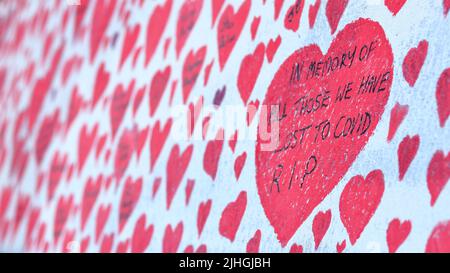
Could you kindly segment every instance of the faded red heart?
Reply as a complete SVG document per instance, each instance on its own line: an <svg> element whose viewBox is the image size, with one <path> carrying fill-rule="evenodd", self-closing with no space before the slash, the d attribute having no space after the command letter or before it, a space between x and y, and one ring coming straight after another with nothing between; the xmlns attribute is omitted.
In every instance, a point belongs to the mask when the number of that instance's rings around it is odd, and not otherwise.
<svg viewBox="0 0 450 273"><path fill-rule="evenodd" d="M178 249L183 233L183 223L179 222L175 228L174 230L170 224L166 226L164 234L163 241L162 252L165 253L176 253Z"/></svg>
<svg viewBox="0 0 450 273"><path fill-rule="evenodd" d="M438 150L433 156L429 164L427 171L427 185L431 198L430 202L431 206L433 206L445 186L448 182L450 178L450 152L446 156L442 150Z"/></svg>
<svg viewBox="0 0 450 273"><path fill-rule="evenodd" d="M172 6L172 0L168 0L162 5L158 5L154 10L148 21L147 28L146 48L145 53L146 53L145 60L145 66L147 66L152 58L155 52L166 26L169 19Z"/></svg>
<svg viewBox="0 0 450 273"><path fill-rule="evenodd" d="M447 120L450 115L450 68L443 71L439 78L436 89L436 94L437 108L439 117L440 125L443 129Z"/></svg>
<svg viewBox="0 0 450 273"><path fill-rule="evenodd" d="M119 215L118 219L119 227L119 234L123 229L132 213L138 201L141 194L143 179L141 178L134 180L130 177L128 177L125 182L122 193L119 206Z"/></svg>
<svg viewBox="0 0 450 273"><path fill-rule="evenodd" d="M289 7L285 16L284 23L285 28L292 31L297 32L298 28L299 28L300 22L301 17L304 6L305 0L295 0L295 3L293 4Z"/></svg>
<svg viewBox="0 0 450 273"><path fill-rule="evenodd" d="M171 209L170 208L171 203L185 173L188 166L190 162L193 150L193 145L188 146L184 151L184 152L180 154L180 148L176 143L173 147L170 153L169 157L167 161L166 173L167 181L166 185L167 209Z"/></svg>
<svg viewBox="0 0 450 273"><path fill-rule="evenodd" d="M217 173L218 165L220 158L223 146L224 138L224 131L225 130L221 129L217 132L215 139L211 140L207 143L203 159L203 167L205 171L211 178L214 181Z"/></svg>
<svg viewBox="0 0 450 273"><path fill-rule="evenodd" d="M103 176L99 175L95 181L92 177L89 177L87 182L86 182L84 190L82 199L81 216L81 229L83 230L90 215L92 209L97 199L101 189L103 181Z"/></svg>
<svg viewBox="0 0 450 273"><path fill-rule="evenodd" d="M160 101L163 96L165 90L171 74L171 69L170 65L165 68L165 69L157 71L154 76L151 83L149 92L149 108L150 116L152 117L155 113L159 105Z"/></svg>
<svg viewBox="0 0 450 273"><path fill-rule="evenodd" d="M171 129L172 124L172 120L170 117L166 122L163 128L161 128L160 121L158 120L152 130L152 132L150 142L150 170L153 170L154 167L161 151L166 141Z"/></svg>
<svg viewBox="0 0 450 273"><path fill-rule="evenodd" d="M399 180L402 181L411 163L415 157L419 148L420 143L420 139L419 135L414 135L416 136L411 137L408 135L400 142L397 153L398 154L399 170Z"/></svg>
<svg viewBox="0 0 450 273"><path fill-rule="evenodd" d="M185 60L183 65L182 78L183 102L186 103L193 88L197 80L203 65L204 59L206 55L206 46L204 46L195 51L191 50Z"/></svg>
<svg viewBox="0 0 450 273"><path fill-rule="evenodd" d="M334 34L338 26L340 20L345 10L348 3L348 0L328 0L326 7L326 16L331 29L331 34Z"/></svg>
<svg viewBox="0 0 450 273"><path fill-rule="evenodd" d="M318 212L316 216L314 217L313 222L312 229L314 238L315 246L315 250L317 250L320 244L330 225L332 215L331 214L331 210L327 210L326 212L322 212L322 211Z"/></svg>
<svg viewBox="0 0 450 273"><path fill-rule="evenodd" d="M385 0L384 3L391 13L395 16L400 10L406 2L406 0Z"/></svg>
<svg viewBox="0 0 450 273"><path fill-rule="evenodd" d="M434 228L429 236L428 240L426 245L425 252L430 253L449 253L450 251L450 221L444 221L439 223L438 223Z"/></svg>
<svg viewBox="0 0 450 273"><path fill-rule="evenodd" d="M193 0L189 1L185 1L182 5L178 17L176 33L176 53L177 59L182 49L192 30L194 28L202 9L203 4L203 0Z"/></svg>
<svg viewBox="0 0 450 273"><path fill-rule="evenodd" d="M392 107L391 113L388 133L387 140L389 142L392 140L398 128L408 113L409 107L408 105L401 105L397 102L393 108Z"/></svg>

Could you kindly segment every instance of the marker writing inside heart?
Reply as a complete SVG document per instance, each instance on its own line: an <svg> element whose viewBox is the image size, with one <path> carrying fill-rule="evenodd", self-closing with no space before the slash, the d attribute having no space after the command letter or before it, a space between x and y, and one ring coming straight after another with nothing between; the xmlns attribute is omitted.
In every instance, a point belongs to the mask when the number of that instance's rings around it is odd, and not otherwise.
<svg viewBox="0 0 450 273"><path fill-rule="evenodd" d="M263 104L269 110L260 112L255 156L257 188L264 211L275 231L281 244L285 246L296 231L316 207L333 189L340 181L371 137L383 113L390 94L393 74L393 56L391 47L382 28L378 23L368 19L358 19L345 27L334 39L327 53L323 54L318 45L312 45L299 49L287 58L276 73L270 85ZM269 140L260 132L265 128L274 129L278 127L279 131L272 135L279 136L278 141ZM273 108L280 114L274 116Z"/></svg>

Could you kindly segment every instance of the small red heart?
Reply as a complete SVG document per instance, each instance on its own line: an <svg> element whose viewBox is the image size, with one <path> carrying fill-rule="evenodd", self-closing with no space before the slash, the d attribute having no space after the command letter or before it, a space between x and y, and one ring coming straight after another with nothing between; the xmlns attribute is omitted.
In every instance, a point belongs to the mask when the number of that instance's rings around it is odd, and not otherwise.
<svg viewBox="0 0 450 273"><path fill-rule="evenodd" d="M450 9L450 0L443 0L444 14L446 17Z"/></svg>
<svg viewBox="0 0 450 273"><path fill-rule="evenodd" d="M387 138L387 141L390 142L393 138L398 128L408 113L409 107L408 105L401 105L397 102L393 108L392 107L391 113L389 126L389 130Z"/></svg>
<svg viewBox="0 0 450 273"><path fill-rule="evenodd" d="M53 113L45 117L39 129L38 134L36 138L35 149L36 161L39 166L43 160L48 149L51 143L59 125L59 109L56 109Z"/></svg>
<svg viewBox="0 0 450 273"><path fill-rule="evenodd" d="M254 52L244 57L241 63L237 80L237 84L241 98L246 105L253 90L255 84L260 72L264 59L265 51L265 47L264 43L259 43Z"/></svg>
<svg viewBox="0 0 450 273"><path fill-rule="evenodd" d="M315 250L317 250L320 244L330 225L332 215L331 214L331 210L327 210L326 212L319 211L313 220L312 229L314 238L315 246Z"/></svg>
<svg viewBox="0 0 450 273"><path fill-rule="evenodd" d="M234 154L236 144L238 139L238 131L236 130L234 134L230 136L228 143L230 148Z"/></svg>
<svg viewBox="0 0 450 273"><path fill-rule="evenodd" d="M81 241L80 246L80 253L86 253L87 250L89 246L90 240L90 236L88 236L84 237Z"/></svg>
<svg viewBox="0 0 450 273"><path fill-rule="evenodd" d="M154 199L159 189L162 179L161 177L157 177L157 179L156 177L153 183L152 190L152 199Z"/></svg>
<svg viewBox="0 0 450 273"><path fill-rule="evenodd" d="M112 206L111 204L107 205L105 205L101 204L98 209L96 219L95 238L95 240L97 243L108 219L111 211Z"/></svg>
<svg viewBox="0 0 450 273"><path fill-rule="evenodd" d="M195 125L199 117L202 110L203 104L203 96L200 96L195 104L195 105L191 102L188 107L188 115L187 119L188 129L188 137L189 139L192 135L194 131L195 127Z"/></svg>
<svg viewBox="0 0 450 273"><path fill-rule="evenodd" d="M309 8L309 24L311 30L314 26L316 20L317 14L321 4L321 0L316 0L315 4L311 4Z"/></svg>
<svg viewBox="0 0 450 273"><path fill-rule="evenodd" d="M108 136L109 135L105 134L99 137L97 142L95 154L95 158L98 160L100 156L101 152L102 152L108 138Z"/></svg>
<svg viewBox="0 0 450 273"><path fill-rule="evenodd" d="M211 69L214 63L214 58L210 63L205 66L204 73L204 86L206 86L209 80L209 76L210 76Z"/></svg>
<svg viewBox="0 0 450 273"><path fill-rule="evenodd" d="M140 156L140 155L145 144L147 139L148 139L149 129L149 125L141 130L137 129L137 127L135 128L136 132L135 131L136 139L136 143L135 148L138 160L139 160Z"/></svg>
<svg viewBox="0 0 450 273"><path fill-rule="evenodd" d="M160 102L161 98L162 98L171 74L171 68L169 64L164 70L160 70L156 72L153 78L150 86L149 101L149 106L150 116L152 117L156 111Z"/></svg>
<svg viewBox="0 0 450 273"><path fill-rule="evenodd" d="M180 150L179 145L175 144L172 149L168 158L167 163L166 171L167 183L166 185L167 209L169 209L173 198L179 186L188 166L190 162L193 151L193 145L188 146L184 151L184 152L180 154Z"/></svg>
<svg viewBox="0 0 450 273"><path fill-rule="evenodd" d="M94 87L92 101L92 108L94 108L97 103L100 99L106 88L109 82L110 77L110 73L105 69L105 63L102 63L99 67L97 71Z"/></svg>
<svg viewBox="0 0 450 273"><path fill-rule="evenodd" d="M103 181L103 177L104 176L100 175L95 180L91 177L89 177L87 182L86 182L82 198L81 217L81 229L84 230L87 221L90 215L92 209L97 199L100 192Z"/></svg>
<svg viewBox="0 0 450 273"><path fill-rule="evenodd" d="M261 19L261 16L257 16L257 17L255 16L251 24L251 36L252 40L254 40L256 36Z"/></svg>
<svg viewBox="0 0 450 273"><path fill-rule="evenodd" d="M122 193L120 201L119 210L119 216L118 220L119 226L119 234L123 229L132 213L138 201L141 194L143 179L141 178L134 180L130 177L128 177L125 182Z"/></svg>
<svg viewBox="0 0 450 273"><path fill-rule="evenodd" d="M348 0L330 0L327 2L326 9L326 13L327 19L331 29L331 34L334 34L338 26L340 20L345 10L348 3Z"/></svg>
<svg viewBox="0 0 450 273"><path fill-rule="evenodd" d="M138 22L134 27L131 28L127 28L124 39L119 65L119 70L120 70L131 53L139 37L140 31L140 25Z"/></svg>
<svg viewBox="0 0 450 273"><path fill-rule="evenodd" d="M400 222L400 221L397 217L390 222L388 227L386 236L388 247L390 253L394 253L398 251L396 250L401 246L408 236L411 230L411 222L408 220Z"/></svg>
<svg viewBox="0 0 450 273"><path fill-rule="evenodd" d="M237 232L246 209L247 201L247 194L245 191L241 191L236 200L229 203L225 208L222 213L219 224L219 233L224 237L228 239L232 242L234 241Z"/></svg>
<svg viewBox="0 0 450 273"><path fill-rule="evenodd" d="M212 0L211 4L212 12L212 24L211 26L213 27L217 18L218 15L223 5L224 1L225 0Z"/></svg>
<svg viewBox="0 0 450 273"><path fill-rule="evenodd" d="M214 140L212 140L207 143L203 159L203 167L205 171L211 178L214 181L217 173L218 165L223 146L224 133L223 129L220 129L217 133L217 134Z"/></svg>
<svg viewBox="0 0 450 273"><path fill-rule="evenodd" d="M428 41L422 40L417 47L410 49L404 59L402 66L403 75L405 79L412 88L415 84L415 83L419 76L422 67L425 61L427 55L428 49Z"/></svg>
<svg viewBox="0 0 450 273"><path fill-rule="evenodd" d="M219 60L220 70L222 71L240 35L248 16L250 10L251 4L251 0L245 0L245 2L240 6L239 10L235 13L232 5L229 4L225 9L221 16L219 20L217 32L217 40L219 55Z"/></svg>
<svg viewBox="0 0 450 273"><path fill-rule="evenodd" d="M126 91L122 84L117 85L113 94L112 100L110 108L110 119L112 134L113 138L114 138L119 127L122 122L124 116L127 108L134 88L135 80L133 79L129 84Z"/></svg>
<svg viewBox="0 0 450 273"><path fill-rule="evenodd" d="M385 5L394 16L397 14L406 2L406 0L385 0L384 3Z"/></svg>
<svg viewBox="0 0 450 273"><path fill-rule="evenodd" d="M185 196L186 196L185 201L186 207L189 203L190 199L193 189L195 185L195 180L191 179L187 179L187 181L185 189Z"/></svg>
<svg viewBox="0 0 450 273"><path fill-rule="evenodd" d="M25 194L19 193L17 200L15 213L14 224L14 235L16 235L18 229L24 218L25 214L28 210L30 206L30 196ZM55 225L55 229L59 228L60 227ZM59 210L59 204L58 202L58 206L57 210Z"/></svg>
<svg viewBox="0 0 450 273"><path fill-rule="evenodd" d="M138 219L135 225L132 237L131 244L131 252L134 253L143 253L147 248L151 241L154 229L153 225L146 226L146 218L145 214L142 214Z"/></svg>
<svg viewBox="0 0 450 273"><path fill-rule="evenodd" d="M436 95L437 107L440 125L443 129L447 120L450 115L450 68L443 71L439 78L436 89ZM450 6L450 0L449 3Z"/></svg>
<svg viewBox="0 0 450 273"><path fill-rule="evenodd" d="M116 253L128 253L129 248L130 244L130 240L128 239L127 239L124 241L118 242L116 250Z"/></svg>
<svg viewBox="0 0 450 273"><path fill-rule="evenodd" d="M279 34L275 40L275 41L272 39L268 42L266 50L266 55L269 63L271 63L273 59L273 58L277 51L280 45L282 40L280 35Z"/></svg>
<svg viewBox="0 0 450 273"><path fill-rule="evenodd" d="M100 44L104 36L110 22L113 16L111 16L114 12L117 1L97 1L95 7L93 11L92 21L91 26L92 24L90 39L90 60L91 64L92 64L96 56L100 46Z"/></svg>
<svg viewBox="0 0 450 273"><path fill-rule="evenodd" d="M165 253L176 253L178 249L183 233L183 223L179 222L175 228L176 229L172 229L172 227L170 224L166 226L163 239L163 243L162 252Z"/></svg>
<svg viewBox="0 0 450 273"><path fill-rule="evenodd" d="M179 12L176 31L176 54L177 59L185 43L193 29L194 28L200 14L203 6L203 0L191 0L189 1L185 1L182 5Z"/></svg>
<svg viewBox="0 0 450 273"><path fill-rule="evenodd" d="M294 243L291 247L289 252L292 253L303 253L303 246L301 245L295 244Z"/></svg>
<svg viewBox="0 0 450 273"><path fill-rule="evenodd" d="M135 134L133 130L126 129L123 132L119 140L114 158L114 175L117 181L121 179L128 167L132 156L135 150Z"/></svg>
<svg viewBox="0 0 450 273"><path fill-rule="evenodd" d="M67 163L67 154L62 155L58 152L56 152L53 157L52 159L49 176L48 177L48 199L46 200L50 201L52 200L56 190L58 186L63 173L65 171Z"/></svg>
<svg viewBox="0 0 450 273"><path fill-rule="evenodd" d="M75 86L72 91L69 108L67 121L66 124L66 130L68 130L80 111L84 103L83 97L78 94L78 86Z"/></svg>
<svg viewBox="0 0 450 273"><path fill-rule="evenodd" d="M171 129L172 124L172 120L170 117L166 122L163 128L161 128L161 124L159 120L156 123L152 130L152 132L150 142L150 170L153 170L154 167L161 151L166 141Z"/></svg>
<svg viewBox="0 0 450 273"><path fill-rule="evenodd" d="M111 253L112 249L112 246L114 242L114 234L112 233L107 235L105 234L103 237L103 239L100 246L100 253Z"/></svg>
<svg viewBox="0 0 450 273"><path fill-rule="evenodd" d="M399 180L402 181L405 175L419 148L420 143L420 139L419 135L414 135L416 136L411 137L408 135L400 142L397 153L398 154L399 170Z"/></svg>
<svg viewBox="0 0 450 273"><path fill-rule="evenodd" d="M303 0L296 0L295 3L290 6L287 11L285 17L284 21L284 25L286 29L291 30L295 32L298 30L302 13L304 6L305 1Z"/></svg>
<svg viewBox="0 0 450 273"><path fill-rule="evenodd" d="M450 178L450 152L446 156L442 150L437 150L434 154L429 164L427 171L427 185L431 198L430 202L431 206L433 206L445 186L448 182Z"/></svg>
<svg viewBox="0 0 450 273"><path fill-rule="evenodd" d="M136 91L136 92L133 103L133 116L135 116L139 107L140 106L147 88L148 87L144 86L142 87Z"/></svg>
<svg viewBox="0 0 450 273"><path fill-rule="evenodd" d="M284 0L275 0L274 3L274 20L276 21L278 19L281 9L283 5Z"/></svg>
<svg viewBox="0 0 450 273"><path fill-rule="evenodd" d="M254 234L253 236L248 242L246 246L246 252L249 253L259 253L259 250L261 238L261 232L258 228Z"/></svg>
<svg viewBox="0 0 450 273"><path fill-rule="evenodd" d="M186 103L193 88L198 78L200 72L202 68L207 49L206 50L206 46L202 46L196 51L191 50L184 61L182 73L182 81L183 99L183 103Z"/></svg>
<svg viewBox="0 0 450 273"><path fill-rule="evenodd" d="M341 253L345 250L346 246L346 240L341 241L343 242L337 243L336 248L337 253Z"/></svg>
<svg viewBox="0 0 450 273"><path fill-rule="evenodd" d="M146 53L145 58L145 66L147 66L152 58L155 52L166 26L169 19L172 6L172 0L166 0L164 5L160 5L156 6L152 13L150 17L147 25L147 29L145 53Z"/></svg>
<svg viewBox="0 0 450 273"><path fill-rule="evenodd" d="M257 101L251 101L247 106L247 114L246 118L247 124L249 127L254 118L258 110L260 104L259 100L255 100Z"/></svg>
<svg viewBox="0 0 450 273"><path fill-rule="evenodd" d="M70 212L74 204L73 203L73 195L69 195L71 196L60 196L60 197L57 204L54 221L53 230L53 238L55 243L57 243L64 230L65 225L69 217Z"/></svg>
<svg viewBox="0 0 450 273"><path fill-rule="evenodd" d="M212 203L211 199L208 199L208 200L199 204L197 218L197 223L198 237L200 237L202 233L204 226L207 220L211 209Z"/></svg>
<svg viewBox="0 0 450 273"><path fill-rule="evenodd" d="M241 155L236 158L234 165L234 170L236 179L238 182L241 173L242 171L242 169L245 164L246 159L247 155L246 152L243 152Z"/></svg>
<svg viewBox="0 0 450 273"><path fill-rule="evenodd" d="M450 251L450 221L445 221L438 223L434 228L429 237L426 245L425 252L430 253L449 253Z"/></svg>
<svg viewBox="0 0 450 273"><path fill-rule="evenodd" d="M381 170L374 170L367 175L365 180L363 176L359 175L352 177L345 187L341 195L339 204L340 216L341 220L345 227L349 236L351 244L354 245L374 214L383 196L385 186L384 180L384 176Z"/></svg>
<svg viewBox="0 0 450 273"><path fill-rule="evenodd" d="M81 129L79 137L78 146L78 173L80 173L81 172L88 157L92 148L97 135L98 125L99 124L94 125L90 131L85 123Z"/></svg>

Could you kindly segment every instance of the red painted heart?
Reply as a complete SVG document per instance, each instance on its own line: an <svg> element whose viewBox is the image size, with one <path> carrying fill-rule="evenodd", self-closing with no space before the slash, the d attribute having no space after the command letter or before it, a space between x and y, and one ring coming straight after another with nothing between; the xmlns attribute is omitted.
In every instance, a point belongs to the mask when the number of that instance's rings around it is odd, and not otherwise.
<svg viewBox="0 0 450 273"><path fill-rule="evenodd" d="M256 163L256 183L263 208L283 247L317 205L331 192L348 170L373 133L383 113L390 94L393 72L393 56L391 47L380 24L367 19L359 19L345 27L336 37L325 56L316 44L297 50L282 64L271 83L262 105L280 110L278 121L273 117L269 119L266 111L261 111L255 159ZM269 137L262 133L267 127L267 120L272 120L271 128L278 126L280 131L271 134L280 138Z"/></svg>

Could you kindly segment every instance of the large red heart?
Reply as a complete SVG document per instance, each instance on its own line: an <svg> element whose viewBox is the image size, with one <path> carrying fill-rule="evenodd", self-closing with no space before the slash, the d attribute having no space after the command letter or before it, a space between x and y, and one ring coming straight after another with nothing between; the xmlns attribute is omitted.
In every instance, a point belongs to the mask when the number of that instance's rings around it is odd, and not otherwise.
<svg viewBox="0 0 450 273"><path fill-rule="evenodd" d="M249 13L251 5L251 0L246 0L235 14L233 7L234 6L228 5L225 10L222 14L219 20L217 33L217 37L219 54L219 58L220 70L224 70L223 69L228 59L230 54L234 47L240 35Z"/></svg>
<svg viewBox="0 0 450 273"><path fill-rule="evenodd" d="M264 210L282 245L284 246L317 205L330 193L343 177L373 133L383 113L390 94L393 72L392 64L393 58L392 50L381 26L377 23L368 19L360 19L346 26L335 38L325 56L317 45L311 45L297 50L282 64L271 83L262 106L279 109L280 117L278 123L273 116L270 128L279 127L279 132L271 132L272 135L280 138L268 137L264 130L269 119L265 111L261 111L255 159L258 191ZM349 91L349 82L353 82ZM360 85L363 80L365 84Z"/></svg>
<svg viewBox="0 0 450 273"><path fill-rule="evenodd" d="M441 127L444 127L447 120L450 115L450 68L443 71L439 78L436 89L436 97L438 114Z"/></svg>

